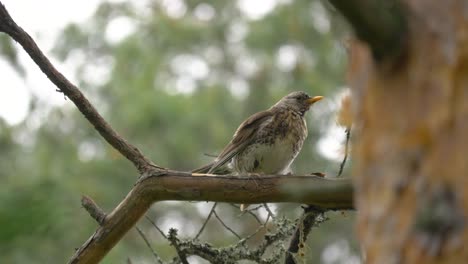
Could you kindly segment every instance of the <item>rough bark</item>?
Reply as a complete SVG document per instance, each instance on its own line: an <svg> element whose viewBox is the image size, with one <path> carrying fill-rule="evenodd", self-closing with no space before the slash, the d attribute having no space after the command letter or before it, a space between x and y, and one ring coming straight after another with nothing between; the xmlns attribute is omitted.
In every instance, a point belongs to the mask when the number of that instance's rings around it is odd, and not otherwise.
<svg viewBox="0 0 468 264"><path fill-rule="evenodd" d="M456 0L403 0L406 9L408 28L405 56L392 60L375 61L369 44L355 42L351 47L351 56L348 75L352 88L355 113L354 170L355 198L358 211L358 234L367 263L468 263L468 251L465 246L468 242L467 216L468 212L468 158L468 5L466 1Z"/></svg>

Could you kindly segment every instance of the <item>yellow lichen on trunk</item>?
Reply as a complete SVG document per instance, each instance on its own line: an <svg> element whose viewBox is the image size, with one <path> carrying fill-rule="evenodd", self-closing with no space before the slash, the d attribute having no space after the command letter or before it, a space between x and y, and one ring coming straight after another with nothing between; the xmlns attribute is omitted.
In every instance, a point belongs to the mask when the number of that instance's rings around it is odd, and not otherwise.
<svg viewBox="0 0 468 264"><path fill-rule="evenodd" d="M351 44L348 77L352 89L355 114L354 132L355 138L353 150L356 163L354 170L355 200L359 211L357 230L367 263L468 263L468 230L466 225L468 217L468 6L464 1L408 0L406 4L409 27L407 46L399 57L376 62L365 44L356 41Z"/></svg>

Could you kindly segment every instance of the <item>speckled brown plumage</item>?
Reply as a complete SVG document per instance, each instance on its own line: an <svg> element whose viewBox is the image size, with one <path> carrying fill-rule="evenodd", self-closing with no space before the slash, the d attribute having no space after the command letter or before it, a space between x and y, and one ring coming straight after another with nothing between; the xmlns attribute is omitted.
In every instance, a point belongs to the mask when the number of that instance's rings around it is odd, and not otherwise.
<svg viewBox="0 0 468 264"><path fill-rule="evenodd" d="M293 92L284 97L273 106L267 110L256 113L243 122L236 131L231 141L213 162L201 168L195 170L192 172L207 173L212 173L226 164L231 162L233 170L237 173L280 174L285 174L289 171L289 167L299 153L307 136L307 127L304 115L309 109L311 105L322 98L320 95L312 98L304 92ZM247 205L242 204L241 210L245 209Z"/></svg>
<svg viewBox="0 0 468 264"><path fill-rule="evenodd" d="M252 136L251 143L233 157L232 164L235 171L239 173L251 173L274 174L286 173L290 165L296 157L301 149L304 141L307 135L307 128L305 120L298 112L285 108L281 108L274 111L275 113L266 121L264 121L264 126L260 129Z"/></svg>
<svg viewBox="0 0 468 264"><path fill-rule="evenodd" d="M269 109L256 113L243 122L236 131L231 141L213 162L201 168L195 170L192 172L205 172L212 173L222 166L230 162L235 172L240 173L277 174L287 173L291 164L300 151L307 136L307 128L304 115L309 109L311 105L322 98L320 95L312 98L303 92L293 92L284 97Z"/></svg>

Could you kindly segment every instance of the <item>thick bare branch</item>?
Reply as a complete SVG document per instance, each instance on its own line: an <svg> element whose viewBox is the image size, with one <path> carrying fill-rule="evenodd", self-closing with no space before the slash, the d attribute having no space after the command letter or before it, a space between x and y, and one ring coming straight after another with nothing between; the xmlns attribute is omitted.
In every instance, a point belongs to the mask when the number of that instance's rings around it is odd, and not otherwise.
<svg viewBox="0 0 468 264"><path fill-rule="evenodd" d="M59 89L66 96L76 105L79 110L101 135L105 140L135 165L140 172L144 172L149 167L155 167L138 149L123 138L108 124L76 86L57 70L50 61L43 53L29 34L16 24L9 14L4 5L0 1L0 31L7 34L20 44L42 71Z"/></svg>
<svg viewBox="0 0 468 264"><path fill-rule="evenodd" d="M353 193L350 179L329 179L313 176L267 175L257 178L253 182L250 177L229 176L197 175L196 177L189 173L173 171L167 171L164 175L157 173L140 179L128 195L106 218L103 224L83 246L76 251L75 255L71 258L70 263L98 263L149 208L152 203L167 200L192 201L208 201L252 204L270 202L293 202L313 205L328 209L353 209L352 197Z"/></svg>
<svg viewBox="0 0 468 264"><path fill-rule="evenodd" d="M369 44L373 52L375 58L380 59L388 55L394 55L399 53L406 40L407 28L407 24L404 9L399 0L381 1L383 0L329 0L344 16L353 27L356 34L361 40Z"/></svg>

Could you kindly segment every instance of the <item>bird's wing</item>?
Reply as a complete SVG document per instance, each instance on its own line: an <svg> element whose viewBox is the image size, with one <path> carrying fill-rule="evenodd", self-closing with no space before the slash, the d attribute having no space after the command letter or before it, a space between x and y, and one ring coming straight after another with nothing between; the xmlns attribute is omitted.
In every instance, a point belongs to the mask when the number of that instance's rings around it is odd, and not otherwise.
<svg viewBox="0 0 468 264"><path fill-rule="evenodd" d="M213 166L214 162L212 162L210 163L205 165L199 168L195 169L190 172L194 173L208 173L208 172L211 168Z"/></svg>
<svg viewBox="0 0 468 264"><path fill-rule="evenodd" d="M265 110L257 113L251 116L240 125L236 131L230 143L225 147L221 153L215 160L212 164L208 172L209 173L214 171L228 162L237 154L243 150L253 139L256 133L261 126L261 123L272 117L273 114L271 110Z"/></svg>

